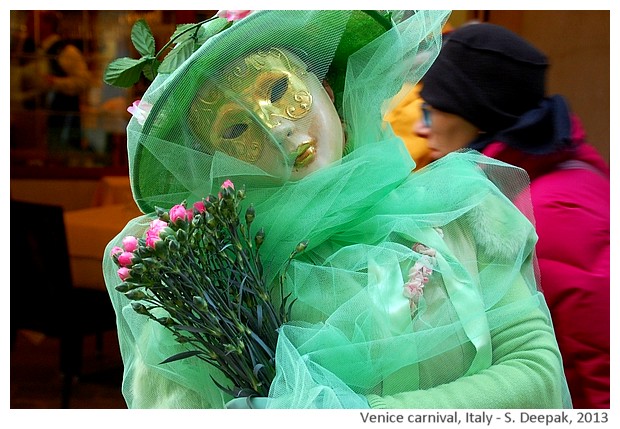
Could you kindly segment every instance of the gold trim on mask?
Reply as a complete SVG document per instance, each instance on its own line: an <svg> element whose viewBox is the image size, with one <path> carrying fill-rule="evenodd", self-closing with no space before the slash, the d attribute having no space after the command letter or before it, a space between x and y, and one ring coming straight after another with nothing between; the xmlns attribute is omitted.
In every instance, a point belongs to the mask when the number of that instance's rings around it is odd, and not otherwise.
<svg viewBox="0 0 620 429"><path fill-rule="evenodd" d="M312 97L304 80L308 74L306 65L297 58L286 55L281 49L272 48L267 51L258 51L242 59L242 64L235 66L230 73L225 73L225 79L231 89L240 95L263 121L270 128L279 124L276 118L280 117L292 120L302 119L310 112L312 104Z"/></svg>

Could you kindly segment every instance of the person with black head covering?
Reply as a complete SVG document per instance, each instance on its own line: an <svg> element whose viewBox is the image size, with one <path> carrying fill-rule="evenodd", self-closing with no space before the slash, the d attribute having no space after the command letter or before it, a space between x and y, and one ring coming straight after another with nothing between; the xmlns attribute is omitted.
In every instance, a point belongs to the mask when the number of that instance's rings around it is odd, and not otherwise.
<svg viewBox="0 0 620 429"><path fill-rule="evenodd" d="M609 261L610 187L608 166L595 149L586 142L585 133L578 119L562 96L546 94L546 72L550 63L546 55L519 36L500 26L482 23L463 26L450 35L437 59L423 79L424 119L416 124L416 133L426 137L434 159L438 159L451 152L466 148L477 150L488 156L525 169L531 178L531 194L537 233L540 237L536 247L543 292L550 308L563 359L574 408L609 408Z"/></svg>

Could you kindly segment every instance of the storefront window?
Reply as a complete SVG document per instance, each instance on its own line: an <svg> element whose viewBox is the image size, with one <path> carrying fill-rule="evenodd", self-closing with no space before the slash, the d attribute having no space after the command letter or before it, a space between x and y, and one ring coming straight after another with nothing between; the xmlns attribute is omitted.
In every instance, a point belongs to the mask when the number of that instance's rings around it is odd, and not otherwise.
<svg viewBox="0 0 620 429"><path fill-rule="evenodd" d="M111 174L127 173L126 135L125 129L130 116L126 109L142 92L150 82L127 89L111 87L103 82L103 73L108 63L115 58L125 56L139 58L132 45L130 35L132 25L139 18L145 18L155 35L157 46L164 46L178 23L192 22L210 16L214 11L197 12L193 11L22 11L10 11L10 68L11 90L10 125L11 177L84 176L96 177Z"/></svg>

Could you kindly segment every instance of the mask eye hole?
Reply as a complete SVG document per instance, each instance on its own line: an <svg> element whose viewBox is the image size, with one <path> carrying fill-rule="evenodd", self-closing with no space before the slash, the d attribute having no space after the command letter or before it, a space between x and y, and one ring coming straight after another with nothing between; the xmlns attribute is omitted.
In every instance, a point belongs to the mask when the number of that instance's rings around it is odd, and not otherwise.
<svg viewBox="0 0 620 429"><path fill-rule="evenodd" d="M227 139L235 139L239 137L248 129L248 125L244 123L238 123L228 127L222 134L222 138Z"/></svg>
<svg viewBox="0 0 620 429"><path fill-rule="evenodd" d="M271 88L270 93L270 100L272 104L278 101L283 97L286 92L288 88L288 77L285 76L279 79L275 82Z"/></svg>

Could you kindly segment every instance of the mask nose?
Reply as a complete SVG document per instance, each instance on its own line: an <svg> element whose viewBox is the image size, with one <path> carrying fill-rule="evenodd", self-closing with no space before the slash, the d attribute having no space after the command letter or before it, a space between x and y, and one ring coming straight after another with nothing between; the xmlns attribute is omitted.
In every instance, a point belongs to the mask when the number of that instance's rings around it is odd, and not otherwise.
<svg viewBox="0 0 620 429"><path fill-rule="evenodd" d="M297 151L298 147L311 139L300 124L282 118L277 125L272 130L274 136L281 146L283 151L288 154L291 154Z"/></svg>

